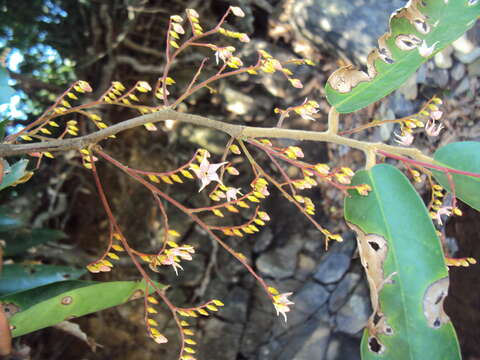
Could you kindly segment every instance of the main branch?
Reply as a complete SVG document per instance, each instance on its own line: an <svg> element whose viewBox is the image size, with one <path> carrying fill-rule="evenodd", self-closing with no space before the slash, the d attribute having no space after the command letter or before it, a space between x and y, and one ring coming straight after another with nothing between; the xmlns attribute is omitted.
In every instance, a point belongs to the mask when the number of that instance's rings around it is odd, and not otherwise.
<svg viewBox="0 0 480 360"><path fill-rule="evenodd" d="M278 138L327 142L342 145L361 150L367 153L382 151L392 154L407 156L417 160L431 163L433 160L418 149L387 145L382 143L375 143L365 142L341 136L330 131L321 132L276 128L253 127L227 123L202 116L166 109L153 113L136 117L84 136L68 139L55 140L25 144L0 144L0 157L5 157L40 152L55 152L71 150L78 150L86 148L120 132L150 123L155 123L169 120L173 120L210 128L223 132L234 138Z"/></svg>

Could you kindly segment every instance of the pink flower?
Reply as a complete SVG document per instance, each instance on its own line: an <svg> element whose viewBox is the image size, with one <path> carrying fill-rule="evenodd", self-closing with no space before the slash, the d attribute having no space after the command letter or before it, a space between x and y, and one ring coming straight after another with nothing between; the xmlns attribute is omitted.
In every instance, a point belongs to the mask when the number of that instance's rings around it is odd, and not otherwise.
<svg viewBox="0 0 480 360"><path fill-rule="evenodd" d="M452 212L452 207L450 206L442 206L437 212L434 218L434 220L436 220L439 225L443 225L443 223L441 217L442 215L451 216Z"/></svg>
<svg viewBox="0 0 480 360"><path fill-rule="evenodd" d="M240 188L237 188L229 187L225 193L227 202L234 200L237 200L237 194L242 195Z"/></svg>
<svg viewBox="0 0 480 360"><path fill-rule="evenodd" d="M430 113L431 118L434 120L438 120L442 117L443 113L442 111L436 110Z"/></svg>
<svg viewBox="0 0 480 360"><path fill-rule="evenodd" d="M207 158L210 156L206 150L204 156L198 168L194 167L189 167L196 175L200 180L202 184L198 192L200 192L209 184L213 181L217 182L222 185L223 184L219 177L217 173L216 173L220 167L228 163L229 162L225 162L214 164L210 164Z"/></svg>
<svg viewBox="0 0 480 360"><path fill-rule="evenodd" d="M441 131L444 127L442 124L438 124L438 127L436 124L434 120L428 120L427 124L425 126L425 130L428 136L435 137L439 135Z"/></svg>
<svg viewBox="0 0 480 360"><path fill-rule="evenodd" d="M288 293L283 293L278 295L274 295L273 298L273 304L276 310L277 314L277 316L281 314L282 314L286 323L287 319L286 313L290 311L290 307L289 306L295 304L289 300L288 297L294 293L290 292Z"/></svg>
<svg viewBox="0 0 480 360"><path fill-rule="evenodd" d="M180 259L185 260L192 260L191 254L195 253L195 249L189 245L184 246L176 247L169 249L165 251L165 256L160 259L161 265L171 265L174 269L177 276L178 274L178 269L184 270L183 268L179 263Z"/></svg>
<svg viewBox="0 0 480 360"><path fill-rule="evenodd" d="M396 138L396 142L402 145L407 146L411 145L414 139L414 138L412 134L408 132L405 132L401 134L394 133L394 134Z"/></svg>
<svg viewBox="0 0 480 360"><path fill-rule="evenodd" d="M219 60L222 60L224 63L228 61L229 58L233 56L233 52L235 51L235 48L231 46L226 46L228 47L216 47L215 57L217 66L219 64Z"/></svg>

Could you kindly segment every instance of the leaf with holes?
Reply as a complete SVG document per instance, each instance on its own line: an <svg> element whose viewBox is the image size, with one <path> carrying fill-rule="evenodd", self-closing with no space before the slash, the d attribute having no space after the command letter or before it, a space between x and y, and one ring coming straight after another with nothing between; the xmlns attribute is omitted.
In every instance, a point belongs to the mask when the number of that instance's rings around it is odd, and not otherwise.
<svg viewBox="0 0 480 360"><path fill-rule="evenodd" d="M448 317L443 310L443 303L448 291L449 280L443 252L430 217L423 202L406 177L392 165L380 164L368 170L358 172L351 181L354 185L369 184L373 190L366 196L362 196L352 190L345 202L345 218L349 225L356 233L361 261L366 271L370 290L373 313L369 320L363 336L361 347L362 359L415 360L424 360L427 353L429 359L460 359L460 351L455 331Z"/></svg>
<svg viewBox="0 0 480 360"><path fill-rule="evenodd" d="M367 59L367 72L361 71L351 66L346 66L337 70L329 77L326 87L327 101L341 113L352 112L363 108L387 95L396 89L412 75L422 63L456 39L473 26L480 15L480 0L410 0L405 8L396 11L390 18L389 31L378 39L379 48L371 52Z"/></svg>
<svg viewBox="0 0 480 360"><path fill-rule="evenodd" d="M16 293L0 297L0 300L9 319L13 337L20 336L61 322L70 319L92 313L142 297L146 286L145 281L137 282L133 281L101 282L71 280L59 282ZM157 288L164 289L163 285L156 283Z"/></svg>
<svg viewBox="0 0 480 360"><path fill-rule="evenodd" d="M464 142L457 142L449 144L438 149L434 155L434 159L437 165L472 173L480 174L480 142L468 141ZM480 211L480 178L464 175L451 173L451 179L453 182L456 196L464 202L478 211ZM445 174L437 171L433 171L434 178L447 190L451 191L449 181Z"/></svg>
<svg viewBox="0 0 480 360"><path fill-rule="evenodd" d="M24 265L22 264L5 264L0 274L0 296L7 294L21 291L60 281L77 279L86 273L86 270L82 269L76 269L71 267L63 266L31 264Z"/></svg>

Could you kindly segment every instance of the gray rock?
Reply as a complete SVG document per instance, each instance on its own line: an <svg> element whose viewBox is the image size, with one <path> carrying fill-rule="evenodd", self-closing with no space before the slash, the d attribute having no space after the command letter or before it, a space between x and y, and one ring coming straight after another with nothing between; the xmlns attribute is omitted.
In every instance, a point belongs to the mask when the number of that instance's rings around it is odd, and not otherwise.
<svg viewBox="0 0 480 360"><path fill-rule="evenodd" d="M460 63L457 63L453 68L451 71L451 75L453 79L457 81L461 80L464 76L466 72L466 68L464 64Z"/></svg>
<svg viewBox="0 0 480 360"><path fill-rule="evenodd" d="M247 318L247 306L250 294L247 290L241 287L237 286L230 291L224 301L228 306L223 307L221 311L218 315L222 318L230 322L237 323L244 323Z"/></svg>
<svg viewBox="0 0 480 360"><path fill-rule="evenodd" d="M339 333L337 334L333 334L330 340L327 351L326 360L360 360L360 340L343 334Z"/></svg>
<svg viewBox="0 0 480 360"><path fill-rule="evenodd" d="M316 264L315 260L311 257L305 254L300 254L298 257L298 262L297 269L295 274L295 278L299 280L305 281L313 272L316 266Z"/></svg>
<svg viewBox="0 0 480 360"><path fill-rule="evenodd" d="M373 48L378 46L377 39L387 31L388 20L392 12L406 5L406 0L389 0L385 1L369 0L295 0L292 5L290 17L292 25L298 29L302 35L318 47L328 50L333 49L344 55L357 64L365 63L367 55Z"/></svg>
<svg viewBox="0 0 480 360"><path fill-rule="evenodd" d="M284 247L273 249L263 254L257 259L256 264L258 269L262 275L271 277L277 279L284 279L293 276L296 268L298 251L300 250L301 245L296 241L288 241Z"/></svg>
<svg viewBox="0 0 480 360"><path fill-rule="evenodd" d="M434 55L434 62L437 67L443 69L448 69L452 67L453 63L452 55L453 51L453 47L449 46L446 47L446 48Z"/></svg>
<svg viewBox="0 0 480 360"><path fill-rule="evenodd" d="M273 239L273 233L270 227L266 227L261 231L259 235L254 238L255 244L254 242L253 251L255 253L259 253L265 251L267 248L271 243Z"/></svg>
<svg viewBox="0 0 480 360"><path fill-rule="evenodd" d="M427 83L434 84L438 87L441 88L445 88L447 85L449 81L449 74L448 70L444 69L440 69L436 68L427 75Z"/></svg>
<svg viewBox="0 0 480 360"><path fill-rule="evenodd" d="M322 260L315 273L314 278L318 281L325 284L333 283L339 281L347 271L350 265L350 257L345 254L341 253L333 253L333 252L326 255Z"/></svg>
<svg viewBox="0 0 480 360"><path fill-rule="evenodd" d="M205 356L205 358L214 358L217 360L229 360L237 358L240 346L240 342L243 330L243 324L237 323L232 323L234 324L224 322L216 318L210 318L206 323L204 336L202 336L202 340L199 344L199 352Z"/></svg>
<svg viewBox="0 0 480 360"><path fill-rule="evenodd" d="M456 53L456 56L458 60L465 64L469 64L480 58L480 48L475 48L474 50L469 53L464 54L458 53Z"/></svg>
<svg viewBox="0 0 480 360"><path fill-rule="evenodd" d="M315 313L327 300L329 296L329 292L321 285L312 281L312 282L307 283L299 290L301 291L296 292L292 298L292 300L295 304L293 310L297 311L301 311L309 315Z"/></svg>
<svg viewBox="0 0 480 360"><path fill-rule="evenodd" d="M468 72L470 76L480 76L480 59L468 65Z"/></svg>
<svg viewBox="0 0 480 360"><path fill-rule="evenodd" d="M336 330L342 332L352 335L358 334L365 326L372 311L368 295L369 293L366 283L360 283L355 290L347 302L338 312L336 318Z"/></svg>
<svg viewBox="0 0 480 360"><path fill-rule="evenodd" d="M399 91L395 91L389 98L389 106L398 118L407 116L413 114L415 110L414 103L406 99L405 95ZM417 94L417 86L415 83L414 87L409 88L410 90L415 92L415 97L411 97L413 94L409 93L408 95L412 98L410 99L415 99Z"/></svg>
<svg viewBox="0 0 480 360"><path fill-rule="evenodd" d="M309 320L292 330L278 338L278 343L281 343L281 348L275 351L275 356L271 359L282 360L313 360L324 360L325 351L330 335L330 326L314 318Z"/></svg>
<svg viewBox="0 0 480 360"><path fill-rule="evenodd" d="M453 93L453 95L457 97L463 94L469 90L470 90L470 81L468 77L465 77L455 89Z"/></svg>
<svg viewBox="0 0 480 360"><path fill-rule="evenodd" d="M328 305L331 312L336 312L346 303L348 299L348 295L352 292L359 282L361 277L358 273L349 273L345 275L345 276L331 295L329 301Z"/></svg>

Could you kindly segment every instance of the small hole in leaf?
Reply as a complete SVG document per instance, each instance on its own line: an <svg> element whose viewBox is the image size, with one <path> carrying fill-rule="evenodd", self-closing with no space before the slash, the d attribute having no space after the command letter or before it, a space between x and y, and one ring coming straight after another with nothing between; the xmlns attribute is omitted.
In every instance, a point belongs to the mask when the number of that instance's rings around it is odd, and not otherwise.
<svg viewBox="0 0 480 360"><path fill-rule="evenodd" d="M376 325L377 325L382 318L382 317L377 314L379 313L375 313L373 319L373 324Z"/></svg>
<svg viewBox="0 0 480 360"><path fill-rule="evenodd" d="M68 279L72 276L70 274L66 273L67 274L63 274L62 276L64 279Z"/></svg>
<svg viewBox="0 0 480 360"><path fill-rule="evenodd" d="M382 351L383 346L378 341L375 337L371 337L368 343L370 351L371 351L378 354L379 353Z"/></svg>
<svg viewBox="0 0 480 360"><path fill-rule="evenodd" d="M367 243L371 246L370 247L375 251L378 251L380 248L379 244L375 242L371 241Z"/></svg>
<svg viewBox="0 0 480 360"><path fill-rule="evenodd" d="M440 327L441 324L440 319L437 318L437 320L436 318L433 324L434 327L436 328Z"/></svg>
<svg viewBox="0 0 480 360"><path fill-rule="evenodd" d="M61 303L61 304L65 305L69 305L73 302L73 298L70 296L66 296L62 298Z"/></svg>
<svg viewBox="0 0 480 360"><path fill-rule="evenodd" d="M444 296L444 295L443 291L438 297L435 302L435 305L438 305L442 300Z"/></svg>
<svg viewBox="0 0 480 360"><path fill-rule="evenodd" d="M391 327L387 326L385 329L385 333L388 335L391 335L393 333L393 329Z"/></svg>

